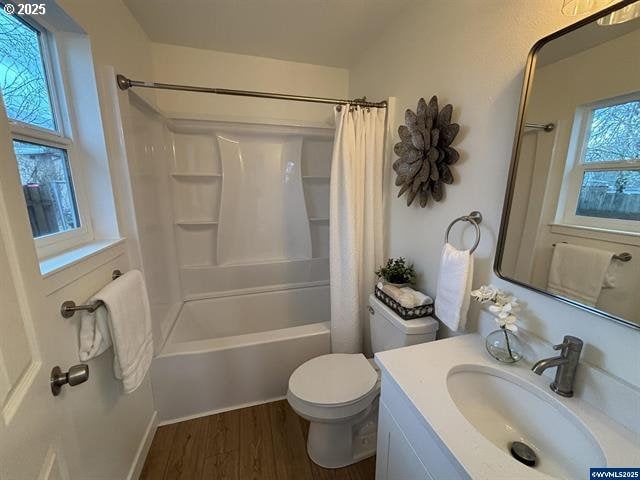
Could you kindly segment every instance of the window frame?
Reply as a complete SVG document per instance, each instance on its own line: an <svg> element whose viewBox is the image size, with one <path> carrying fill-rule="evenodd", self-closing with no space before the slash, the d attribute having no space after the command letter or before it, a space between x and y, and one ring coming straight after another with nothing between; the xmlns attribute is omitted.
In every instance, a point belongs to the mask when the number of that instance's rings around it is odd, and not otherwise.
<svg viewBox="0 0 640 480"><path fill-rule="evenodd" d="M19 19L38 32L40 49L55 126L55 131L11 119L7 116L12 140L23 141L65 150L80 224L80 228L33 238L38 257L46 258L94 240L94 234L89 207L87 193L84 189L83 175L79 156L74 144L74 120L70 107L69 91L65 88L65 74L56 43L56 31L39 17L37 21L31 16L22 14ZM0 2L2 8L6 2Z"/></svg>
<svg viewBox="0 0 640 480"><path fill-rule="evenodd" d="M570 225L629 233L640 234L640 221L576 215L584 174L591 171L623 171L640 170L640 158L633 160L593 162L585 162L584 159L587 146L587 140L594 110L601 108L640 100L640 91L606 99L579 106L576 110L570 140L567 157L567 161L557 216L557 224Z"/></svg>

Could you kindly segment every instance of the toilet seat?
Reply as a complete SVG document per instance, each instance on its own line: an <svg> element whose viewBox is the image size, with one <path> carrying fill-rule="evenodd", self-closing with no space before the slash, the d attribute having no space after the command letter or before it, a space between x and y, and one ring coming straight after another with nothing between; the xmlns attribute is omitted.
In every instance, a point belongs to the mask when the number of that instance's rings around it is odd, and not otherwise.
<svg viewBox="0 0 640 480"><path fill-rule="evenodd" d="M339 421L352 416L360 414L368 408L379 393L378 373L363 354L329 354L311 359L296 369L290 378L287 398L294 408L309 420L320 419L324 421Z"/></svg>
<svg viewBox="0 0 640 480"><path fill-rule="evenodd" d="M368 394L375 385L378 377L376 372L363 354L327 354L309 360L296 369L289 379L289 390L300 400L312 404L326 406L339 406L353 403Z"/></svg>

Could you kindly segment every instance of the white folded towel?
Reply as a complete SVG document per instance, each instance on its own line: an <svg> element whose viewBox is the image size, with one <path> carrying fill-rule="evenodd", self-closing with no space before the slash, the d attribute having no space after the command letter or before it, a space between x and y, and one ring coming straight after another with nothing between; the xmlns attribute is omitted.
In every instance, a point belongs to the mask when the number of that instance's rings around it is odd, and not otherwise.
<svg viewBox="0 0 640 480"><path fill-rule="evenodd" d="M84 312L81 319L79 356L81 361L87 361L101 354L113 344L114 348L114 373L117 378L122 380L125 394L135 391L142 382L150 366L153 354L153 344L151 328L151 318L146 287L142 273L137 270L132 270L110 283L91 298L89 302L101 301L105 304L93 313Z"/></svg>
<svg viewBox="0 0 640 480"><path fill-rule="evenodd" d="M419 291L412 289L408 287L403 287L401 290L405 291L410 290L415 300L415 306L429 305L433 304L433 299L429 296Z"/></svg>
<svg viewBox="0 0 640 480"><path fill-rule="evenodd" d="M557 243L554 250L549 271L547 287L549 291L581 302L592 306L596 305L603 287L612 288L616 285L612 267L612 258L614 253L609 251L567 243Z"/></svg>
<svg viewBox="0 0 640 480"><path fill-rule="evenodd" d="M435 312L439 320L453 331L464 330L467 319L467 314L470 302L470 295L473 272L473 256L469 250L458 250L447 242L443 249L438 277L437 290L435 301Z"/></svg>
<svg viewBox="0 0 640 480"><path fill-rule="evenodd" d="M98 356L112 346L111 335L109 331L108 318L108 313L106 307L100 306L96 311L92 313L85 311L82 312L80 329L80 344L79 357L81 361L86 361ZM93 297L88 302L95 302L97 298Z"/></svg>
<svg viewBox="0 0 640 480"><path fill-rule="evenodd" d="M432 304L433 300L428 296L420 292L409 287L399 287L381 282L378 282L377 287L406 308L412 308L424 305Z"/></svg>

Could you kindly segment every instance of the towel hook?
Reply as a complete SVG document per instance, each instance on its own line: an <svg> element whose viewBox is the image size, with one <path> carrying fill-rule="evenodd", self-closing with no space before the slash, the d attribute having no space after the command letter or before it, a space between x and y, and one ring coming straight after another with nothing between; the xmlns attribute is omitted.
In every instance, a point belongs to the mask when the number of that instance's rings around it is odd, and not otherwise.
<svg viewBox="0 0 640 480"><path fill-rule="evenodd" d="M73 300L69 300L63 302L60 308L60 313L63 318L70 318L74 315L76 311L87 311L91 313L95 312L99 307L103 305L103 302L99 300L92 304L82 305L77 305ZM115 269L112 273L112 280L116 280L118 278L123 275L119 269Z"/></svg>
<svg viewBox="0 0 640 480"><path fill-rule="evenodd" d="M451 222L446 230L445 237L445 243L448 243L448 239L450 231L454 224L460 221L465 221L470 223L474 226L476 234L476 238L474 243L470 250L470 253L473 253L479 245L481 234L479 226L483 219L482 214L478 211L473 211L468 215L459 217L455 219Z"/></svg>

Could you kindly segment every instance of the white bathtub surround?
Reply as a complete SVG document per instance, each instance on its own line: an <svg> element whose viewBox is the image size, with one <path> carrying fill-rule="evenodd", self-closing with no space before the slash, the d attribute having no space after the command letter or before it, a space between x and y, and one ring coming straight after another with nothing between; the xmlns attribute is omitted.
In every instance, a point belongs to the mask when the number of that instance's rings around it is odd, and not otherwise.
<svg viewBox="0 0 640 480"><path fill-rule="evenodd" d="M302 137L236 135L225 133L217 136L224 177L220 205L217 250L217 257L219 265L250 264L312 258L312 252L310 232L304 198L301 169Z"/></svg>
<svg viewBox="0 0 640 480"><path fill-rule="evenodd" d="M509 365L499 364L485 353L482 336L473 334L376 354L376 360L382 371L381 418L385 435L378 434L380 439L390 439L384 446L379 445L377 472L384 472L389 465L393 471L380 479L404 478L399 473L413 467L429 471L427 478L475 479L512 478L524 479L587 478L591 467L636 465L640 460L640 442L637 435L594 408L581 397L565 398L555 394L549 389L550 377L535 375L525 362ZM535 448L539 461L535 468L527 467L512 458L507 449L513 440L523 441ZM639 399L636 392L635 400L619 408L633 409ZM591 368L581 363L579 370ZM421 368L410 368L419 363Z"/></svg>
<svg viewBox="0 0 640 480"><path fill-rule="evenodd" d="M435 312L439 319L453 331L461 331L465 328L469 306L473 275L473 254L468 250L458 250L447 242L443 248L439 271L435 307Z"/></svg>
<svg viewBox="0 0 640 480"><path fill-rule="evenodd" d="M329 352L329 189L333 128L297 121L284 122L230 121L179 114L168 115L148 105L132 91L127 95L141 105L135 110L154 111L169 147L160 155L146 155L158 142L147 148L145 143L138 146L148 158L165 164L162 170L147 165L139 175L140 181L164 174L168 194L171 237L175 242L182 298L186 301L174 324L163 322L160 349L152 365L155 398L161 423L283 398L290 373L305 360ZM158 216L158 210L151 201L144 201L150 220ZM163 249L149 248L148 255L165 258ZM162 229L153 227L147 230L148 238L155 238ZM156 190L145 190L147 199Z"/></svg>
<svg viewBox="0 0 640 480"><path fill-rule="evenodd" d="M230 296L186 302L164 348L154 360L151 372L156 406L161 422L167 423L283 398L286 393L289 376L299 365L312 358L328 353L330 348L329 309L329 286L312 287Z"/></svg>
<svg viewBox="0 0 640 480"><path fill-rule="evenodd" d="M89 300L89 303L100 302L105 304L92 313L82 312L80 333L80 360L87 361L101 354L113 345L114 349L114 373L117 378L122 380L124 392L131 393L140 386L151 364L153 353L153 342L151 328L151 316L147 291L142 273L138 270L131 270L114 281L109 283Z"/></svg>
<svg viewBox="0 0 640 480"><path fill-rule="evenodd" d="M170 190L171 182L169 175L171 159L174 152L166 118L144 99L145 92L122 94L112 80L117 72L112 68L105 68L101 76L102 84L109 94L108 98L113 105L106 113L114 131L115 143L113 157L119 160L111 168L122 236L127 238L128 252L132 261L132 267L142 270L145 276L152 315L152 328L155 346L158 350L163 344L182 302L181 288L179 283L177 253L174 231Z"/></svg>
<svg viewBox="0 0 640 480"><path fill-rule="evenodd" d="M335 112L336 128L332 161L332 170L330 192L330 274L331 298L332 352L354 353L362 351L367 298L375 283L374 268L382 262L384 253L383 216L383 176L384 164L383 149L385 130L385 110L375 108L367 109L357 108L352 110L346 106Z"/></svg>
<svg viewBox="0 0 640 480"><path fill-rule="evenodd" d="M280 125L172 118L168 120L174 148L171 160L170 190L173 206L173 219L183 296L187 300L304 286L329 282L329 182L333 129L302 125Z"/></svg>

